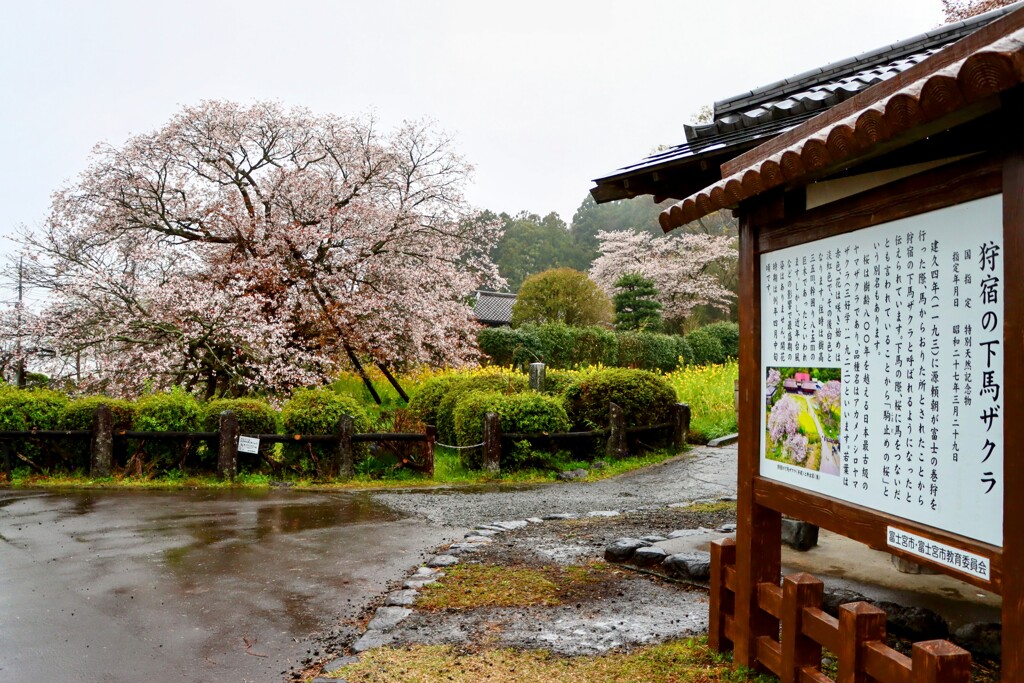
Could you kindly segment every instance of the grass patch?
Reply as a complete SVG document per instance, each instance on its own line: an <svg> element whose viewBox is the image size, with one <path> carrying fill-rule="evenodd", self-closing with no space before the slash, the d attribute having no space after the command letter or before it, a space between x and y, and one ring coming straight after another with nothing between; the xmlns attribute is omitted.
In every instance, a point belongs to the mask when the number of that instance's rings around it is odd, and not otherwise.
<svg viewBox="0 0 1024 683"><path fill-rule="evenodd" d="M456 609L470 609L488 607L523 607L536 605L551 606L559 605L572 589L607 578L613 571L604 562L579 566L531 568L523 566L461 564L445 570L446 575L436 583L425 586L416 604L418 608L429 610Z"/></svg>
<svg viewBox="0 0 1024 683"><path fill-rule="evenodd" d="M648 683L768 683L775 678L756 675L746 671L734 671L727 659L709 649L704 639L689 639L640 648L628 653L616 652L593 657L561 657L542 650L519 651L510 649L487 649L472 653L465 653L451 646L416 646L406 649L380 648L363 654L359 662L340 669L330 675L354 683L477 683L484 680L494 683L520 683L524 681L542 681L548 683L623 683L641 681Z"/></svg>
<svg viewBox="0 0 1024 683"><path fill-rule="evenodd" d="M686 511L697 513L716 513L728 511L736 512L736 502L732 501L715 501L717 502L700 503L696 503L686 507Z"/></svg>
<svg viewBox="0 0 1024 683"><path fill-rule="evenodd" d="M739 377L738 361L731 361L721 365L689 366L665 375L666 380L673 386L680 401L689 404L691 408L691 434L695 441L703 442L737 432L734 396L734 381Z"/></svg>

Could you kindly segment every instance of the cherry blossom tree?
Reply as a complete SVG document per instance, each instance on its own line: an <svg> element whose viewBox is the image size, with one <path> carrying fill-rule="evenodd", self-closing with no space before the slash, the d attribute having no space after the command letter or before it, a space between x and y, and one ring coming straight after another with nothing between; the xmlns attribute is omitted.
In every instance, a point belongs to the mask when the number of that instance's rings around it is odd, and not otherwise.
<svg viewBox="0 0 1024 683"><path fill-rule="evenodd" d="M767 425L770 439L775 443L779 443L797 433L799 429L798 415L800 410L791 397L787 395L780 400L773 406L768 418Z"/></svg>
<svg viewBox="0 0 1024 683"><path fill-rule="evenodd" d="M617 231L598 233L600 255L594 262L590 275L606 292L613 293L615 282L625 274L638 274L652 281L658 291L658 301L662 304L664 317L680 321L688 317L697 306L707 305L727 312L735 294L728 290L710 270L714 264L734 264L737 258L734 239L728 237L703 234L685 234L658 236L643 232Z"/></svg>
<svg viewBox="0 0 1024 683"><path fill-rule="evenodd" d="M823 407L831 412L836 412L840 409L842 390L842 382L835 380L830 380L823 385L821 389L817 391L817 398Z"/></svg>
<svg viewBox="0 0 1024 683"><path fill-rule="evenodd" d="M26 282L49 292L48 303L37 319L38 330L62 356L82 358L83 384L127 394L146 386L182 385L211 395L283 390L328 380L341 366L373 362L387 370L420 363L459 364L475 359L474 323L465 297L476 288L501 284L488 254L501 233L497 222L480 220L462 195L471 168L453 151L451 140L426 124L408 123L391 132L380 131L372 117L321 116L267 102L244 106L217 100L184 109L160 130L130 138L123 146L97 145L88 168L73 184L57 192L44 228L23 234Z"/></svg>

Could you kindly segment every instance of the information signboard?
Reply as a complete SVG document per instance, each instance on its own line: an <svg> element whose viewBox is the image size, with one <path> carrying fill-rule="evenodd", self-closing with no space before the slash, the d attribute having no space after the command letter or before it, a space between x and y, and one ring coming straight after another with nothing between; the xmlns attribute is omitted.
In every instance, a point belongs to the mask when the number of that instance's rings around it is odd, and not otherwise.
<svg viewBox="0 0 1024 683"><path fill-rule="evenodd" d="M765 477L1001 547L1003 539L1003 324L1004 280L1002 196L996 195L768 253L760 256L762 397L760 474ZM969 566L963 570L985 578L987 567ZM943 547L934 547L937 561L946 563Z"/></svg>

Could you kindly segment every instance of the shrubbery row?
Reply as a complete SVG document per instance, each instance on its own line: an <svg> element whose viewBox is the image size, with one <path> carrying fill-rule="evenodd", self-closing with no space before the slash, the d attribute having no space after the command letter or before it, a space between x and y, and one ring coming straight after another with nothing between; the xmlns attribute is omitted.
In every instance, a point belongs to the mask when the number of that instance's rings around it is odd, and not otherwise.
<svg viewBox="0 0 1024 683"><path fill-rule="evenodd" d="M599 429L607 426L610 401L622 407L627 426L650 425L668 422L677 395L664 378L652 372L634 369L590 367L579 371L555 369L547 372L546 392L542 393L527 389L524 375L508 370L498 370L490 375L457 378L442 376L425 380L411 398L410 409L426 422L436 424L439 442L464 447L460 452L463 464L472 469L480 468L481 450L473 447L482 441L484 417L488 412L496 413L501 420L502 430L507 433L547 433ZM551 449L537 448L523 441L502 452L502 469L515 469L530 465L546 466L555 454ZM592 447L574 451L575 456L593 455Z"/></svg>
<svg viewBox="0 0 1024 683"><path fill-rule="evenodd" d="M701 327L685 336L643 332L617 332L598 327L570 327L564 324L526 325L516 328L503 327L482 329L478 333L478 344L495 365L519 367L532 362L544 362L549 368L566 369L594 365L615 366L669 372L683 365L694 364L698 365L717 364L738 356L738 327L736 323L720 322Z"/></svg>

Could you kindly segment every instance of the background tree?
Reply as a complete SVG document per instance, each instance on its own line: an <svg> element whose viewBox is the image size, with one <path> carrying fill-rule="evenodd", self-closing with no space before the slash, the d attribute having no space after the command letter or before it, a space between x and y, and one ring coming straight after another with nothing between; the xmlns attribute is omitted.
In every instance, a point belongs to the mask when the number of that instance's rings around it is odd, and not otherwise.
<svg viewBox="0 0 1024 683"><path fill-rule="evenodd" d="M590 276L606 291L612 291L617 280L625 274L638 273L654 282L665 319L673 319L680 330L688 317L701 305L727 312L735 294L722 285L714 271L716 267L734 271L737 255L734 240L728 237L702 234L673 234L657 237L645 232L601 232L600 237L601 256L593 263Z"/></svg>
<svg viewBox="0 0 1024 683"><path fill-rule="evenodd" d="M180 384L212 395L285 390L328 380L341 365L368 359L387 367L423 363L462 363L475 357L474 328L464 297L474 289L499 280L488 255L500 232L497 223L479 220L462 196L470 167L453 151L451 140L426 125L409 122L391 133L380 132L372 118L321 116L268 103L247 106L215 101L184 109L160 130L131 138L122 146L98 145L90 165L75 183L57 192L45 227L24 235L26 282L50 292L37 329L64 358L79 357L85 384L112 392L132 393L149 383L158 387Z"/></svg>
<svg viewBox="0 0 1024 683"><path fill-rule="evenodd" d="M652 281L636 273L622 275L614 284L615 293L612 299L615 312L615 328L620 330L658 331L661 327L661 303L656 300L658 292Z"/></svg>
<svg viewBox="0 0 1024 683"><path fill-rule="evenodd" d="M521 212L513 216L503 213L496 217L503 225L502 237L493 250L491 255L510 291L517 291L526 277L546 270L562 267L584 269L590 265L575 247L566 224L556 213L550 213L542 218L535 214Z"/></svg>
<svg viewBox="0 0 1024 683"><path fill-rule="evenodd" d="M994 9L1012 4L1018 0L942 0L944 16L947 22L957 22Z"/></svg>
<svg viewBox="0 0 1024 683"><path fill-rule="evenodd" d="M606 294L583 272L567 268L560 268L546 271L529 277L523 282L512 310L511 325L515 327L527 323L543 324L550 323L563 323L570 326L584 326L610 322L612 315L611 302Z"/></svg>

